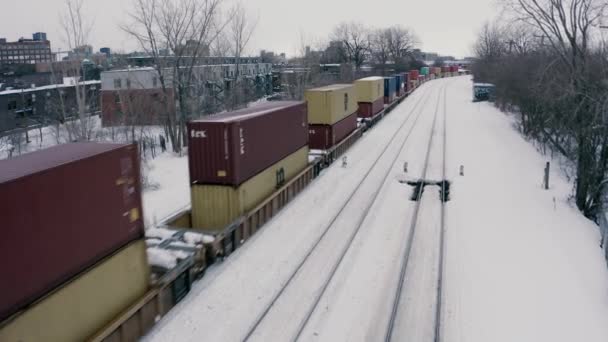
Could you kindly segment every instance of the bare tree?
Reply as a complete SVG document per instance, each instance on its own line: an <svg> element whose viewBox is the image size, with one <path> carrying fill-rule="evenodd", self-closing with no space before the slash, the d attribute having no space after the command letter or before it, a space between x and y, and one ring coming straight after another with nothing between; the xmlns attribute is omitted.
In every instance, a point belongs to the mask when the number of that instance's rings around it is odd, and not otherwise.
<svg viewBox="0 0 608 342"><path fill-rule="evenodd" d="M231 51L235 59L235 67L234 86L229 91L228 101L227 105L229 109L233 109L243 103L251 99L244 98L247 87L246 82L243 78L251 75L242 75L241 68L241 60L254 33L258 22L258 17L252 17L248 12L243 3L239 1L234 6L230 12L231 21L228 27L228 31L227 36L228 40L231 45Z"/></svg>
<svg viewBox="0 0 608 342"><path fill-rule="evenodd" d="M504 25L487 24L480 33L475 49L478 59L473 70L476 79L497 84L497 102L500 108L517 111L521 116L520 125L524 134L538 142L544 151L546 146L562 154L571 162L576 173L574 198L577 206L587 217L595 219L602 207L602 192L606 189L608 166L608 103L605 95L608 91L608 64L601 46L594 43L594 31L607 7L607 2L599 0L505 0L504 3L515 20Z"/></svg>
<svg viewBox="0 0 608 342"><path fill-rule="evenodd" d="M400 26L394 26L387 29L390 33L387 35L389 39L389 49L391 56L396 64L405 64L405 60L410 56L414 48L419 44L419 40L415 33L411 30L407 28Z"/></svg>
<svg viewBox="0 0 608 342"><path fill-rule="evenodd" d="M386 66L388 62L391 57L391 51L392 31L389 29L375 29L370 36L370 49L372 57L377 64L379 64L382 71L382 75L385 76L386 74Z"/></svg>
<svg viewBox="0 0 608 342"><path fill-rule="evenodd" d="M354 64L358 71L368 58L369 46L369 31L363 24L355 22L351 22L349 23L343 23L338 25L334 30L331 36L331 40L342 42L345 56L347 56L348 61Z"/></svg>
<svg viewBox="0 0 608 342"><path fill-rule="evenodd" d="M134 10L129 14L133 22L129 25L123 25L122 29L138 41L142 49L154 59L155 69L164 95L160 101L166 106L166 114L165 127L175 152L181 152L182 146L186 144L185 133L185 124L190 118L200 115L193 110L196 104L195 93L194 89L200 84L196 77L196 70L197 62L202 52L213 44L226 26L229 21L220 21L221 7L222 0L134 0ZM172 53L169 57L162 55L161 51L166 49ZM173 109L171 103L176 103Z"/></svg>
<svg viewBox="0 0 608 342"><path fill-rule="evenodd" d="M76 112L78 116L78 121L66 122L68 128L74 136L74 140L91 140L94 127L94 122L90 117L88 91L86 84L85 74L82 68L82 63L85 58L82 52L82 48L87 44L92 25L86 20L84 10L84 0L65 0L65 9L64 13L61 17L61 24L67 46L72 50L74 56L68 66L70 75L71 75L76 97ZM64 107L61 112L67 112ZM65 105L62 100L60 104Z"/></svg>

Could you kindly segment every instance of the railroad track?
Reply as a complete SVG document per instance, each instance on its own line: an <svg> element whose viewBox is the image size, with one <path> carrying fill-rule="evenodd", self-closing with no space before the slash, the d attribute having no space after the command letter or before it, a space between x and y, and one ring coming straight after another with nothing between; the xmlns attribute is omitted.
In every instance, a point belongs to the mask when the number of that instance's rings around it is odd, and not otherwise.
<svg viewBox="0 0 608 342"><path fill-rule="evenodd" d="M396 131L366 172L363 177L348 196L345 202L332 218L321 234L304 256L287 280L258 317L249 329L243 340L248 342L278 300L283 294L303 267L338 219L344 212L348 205L352 201L364 182L368 179L378 162L387 152L401 131L410 120L421 103L426 104L431 96L427 96L431 90L425 89L425 91L416 102ZM400 143L400 147L387 170L382 182L377 188L371 199L367 204L353 232L349 238L336 263L332 268L328 277L321 288L321 291L316 295L312 306L308 308L306 318L299 324L297 333L293 340L297 340L307 323L336 272L350 246L354 240L385 182L403 147L408 140L417 123L422 111L419 110L414 119L413 123L402 142Z"/></svg>
<svg viewBox="0 0 608 342"><path fill-rule="evenodd" d="M419 200L415 204L413 214L411 218L409 231L402 257L398 281L386 331L385 338L386 342L392 341L394 337L394 332L402 296L404 291L404 286L415 235L418 222L424 187L420 186L417 190L416 196ZM441 321L443 289L443 273L445 250L445 201L440 197L441 202L440 211L440 226L438 268L438 274L436 286L433 340L435 342L441 341ZM433 134L437 125L437 120L441 105L443 103L443 128L441 136L442 140L441 144L442 148L442 160L441 181L439 185L441 189L441 197L447 196L446 170L446 138L447 134L446 117L447 108L446 89L447 85L444 85L442 90L443 94L443 102L438 100L435 110L432 127L428 142L423 169L421 176L421 180L426 180L429 162L435 134Z"/></svg>

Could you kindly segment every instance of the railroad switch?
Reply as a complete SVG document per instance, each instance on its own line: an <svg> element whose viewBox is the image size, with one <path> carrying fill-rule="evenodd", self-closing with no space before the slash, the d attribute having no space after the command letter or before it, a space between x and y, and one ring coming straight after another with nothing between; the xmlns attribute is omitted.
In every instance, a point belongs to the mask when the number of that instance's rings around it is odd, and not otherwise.
<svg viewBox="0 0 608 342"><path fill-rule="evenodd" d="M439 191L440 199L443 203L450 201L450 187L451 183L447 180L438 181L428 180L399 180L400 183L408 185L413 187L412 195L410 197L410 201L419 201L421 198L424 191L427 186L435 186L439 187Z"/></svg>

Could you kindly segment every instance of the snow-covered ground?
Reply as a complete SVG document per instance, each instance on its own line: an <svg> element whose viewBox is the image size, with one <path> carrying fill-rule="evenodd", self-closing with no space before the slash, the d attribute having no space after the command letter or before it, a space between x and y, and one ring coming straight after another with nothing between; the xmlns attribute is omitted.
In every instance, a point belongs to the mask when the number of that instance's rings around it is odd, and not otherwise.
<svg viewBox="0 0 608 342"><path fill-rule="evenodd" d="M541 190L542 171L546 160L512 128L512 120L489 104L471 102L471 83L468 76L428 82L361 139L348 153L348 167L334 164L244 246L195 285L191 293L145 338L149 341L240 341L335 217L332 227L252 336L252 341L288 340L294 337L351 236L358 233L299 337L303 340L342 341L366 341L383 339L412 214L411 188L396 181L403 178L403 163L408 162L408 177L419 177L435 110L442 88L447 86L447 173L452 182L451 200L447 205L446 263L443 302L442 336L448 341L608 341L608 274L600 251L598 228L587 220L567 201L572 187L554 166L551 190ZM424 341L432 336L439 224L434 217L439 201L437 189L425 191L396 326L395 340ZM165 207L168 214L188 202L186 159L159 159L151 175L161 186L160 190L145 194L146 207L158 209ZM432 156L427 178L439 178L440 159ZM465 176L458 176L459 165L464 165ZM425 108L413 110L419 99ZM419 112L420 118L414 127L414 118ZM370 215L363 214L371 203ZM335 216L344 205L343 215Z"/></svg>
<svg viewBox="0 0 608 342"><path fill-rule="evenodd" d="M540 154L513 129L512 120L487 103L470 103L470 84L464 77L448 90L448 163L453 174L452 201L447 204L447 262L445 304L445 341L608 341L608 274L599 244L600 238L598 228L579 213L568 200L572 188L554 164L551 176L551 189L547 191L541 188L544 165L548 159ZM465 177L459 177L455 174L458 165L464 165Z"/></svg>

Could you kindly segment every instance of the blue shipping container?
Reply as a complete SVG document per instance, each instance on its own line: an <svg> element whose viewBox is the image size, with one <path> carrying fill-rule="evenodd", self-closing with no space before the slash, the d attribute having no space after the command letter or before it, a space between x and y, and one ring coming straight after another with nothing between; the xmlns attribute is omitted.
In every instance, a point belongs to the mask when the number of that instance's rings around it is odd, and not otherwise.
<svg viewBox="0 0 608 342"><path fill-rule="evenodd" d="M394 77L385 77L384 80L384 95L385 97L389 97L394 95L396 91L396 78Z"/></svg>
<svg viewBox="0 0 608 342"><path fill-rule="evenodd" d="M394 77L396 81L395 88L394 88L397 93L401 91L402 88L403 90L403 77L401 74L398 74L391 76Z"/></svg>

